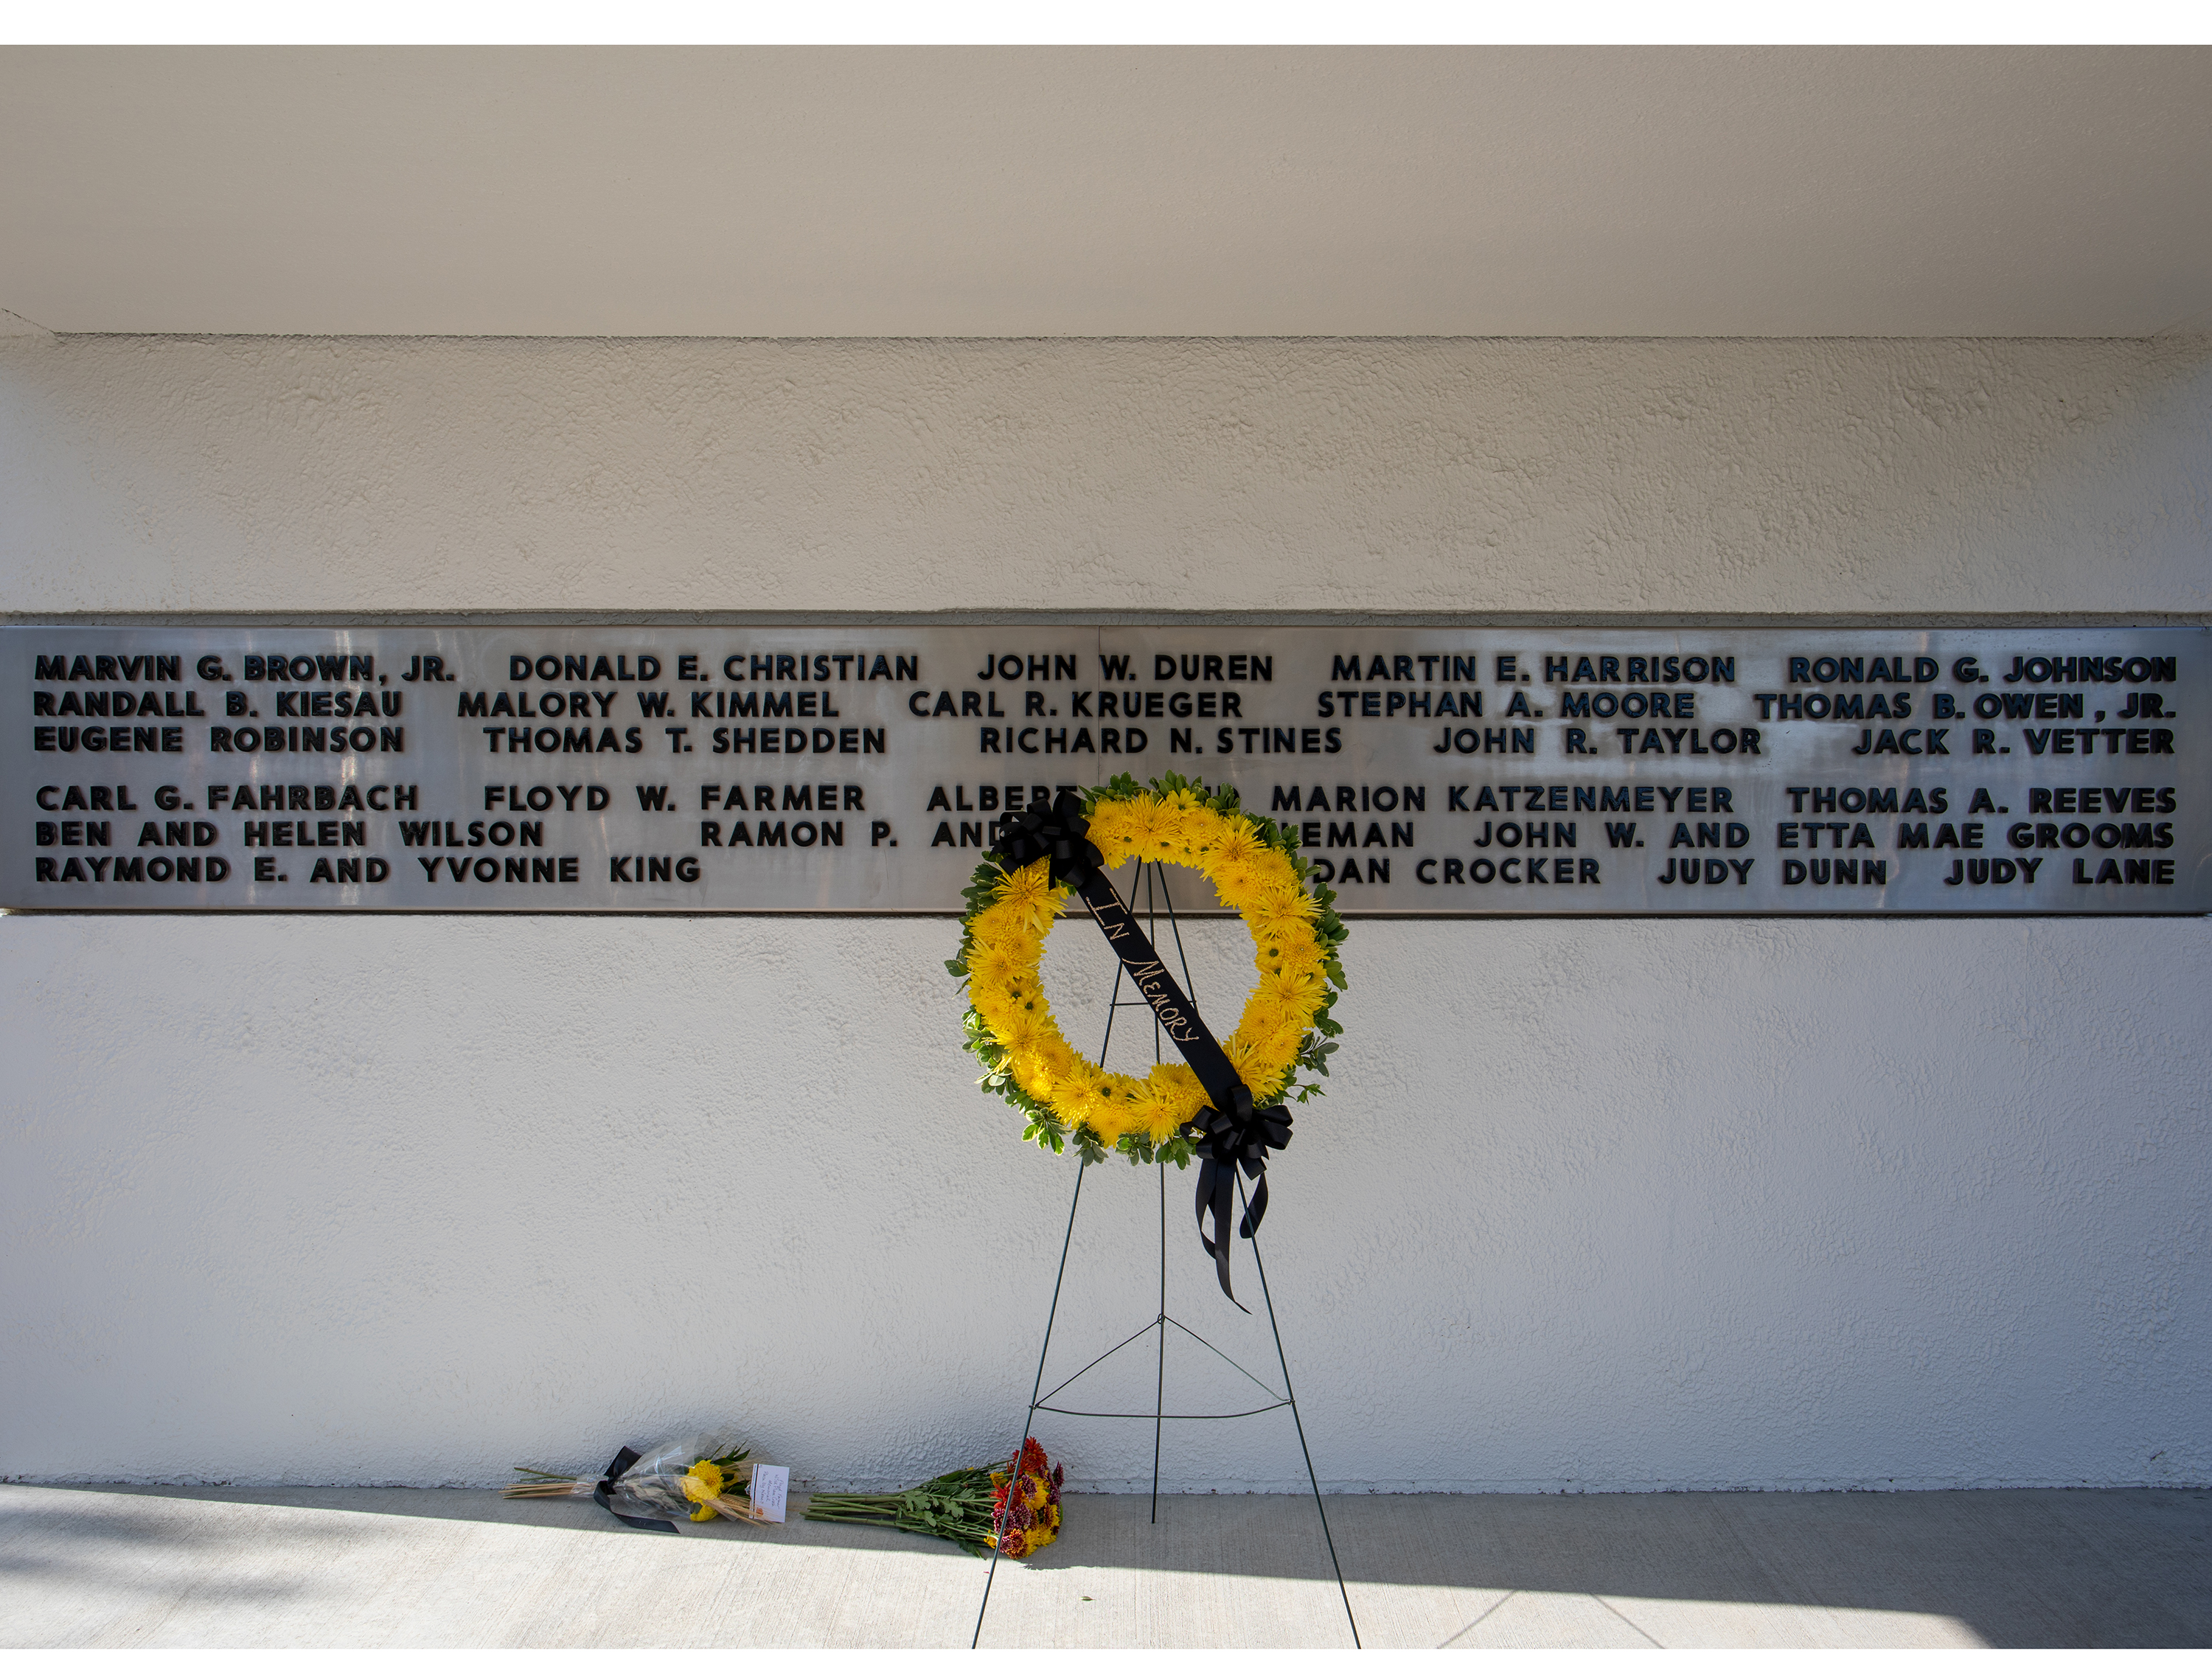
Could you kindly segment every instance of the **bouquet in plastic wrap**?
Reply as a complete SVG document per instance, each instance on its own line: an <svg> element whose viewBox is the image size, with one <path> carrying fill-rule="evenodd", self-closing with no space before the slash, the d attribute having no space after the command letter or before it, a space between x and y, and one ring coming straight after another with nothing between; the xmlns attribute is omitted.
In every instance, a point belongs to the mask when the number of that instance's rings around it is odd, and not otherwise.
<svg viewBox="0 0 2212 1659"><path fill-rule="evenodd" d="M627 1525L674 1532L672 1517L684 1516L698 1522L721 1517L761 1522L770 1518L750 1500L753 1468L749 1448L727 1437L696 1435L660 1444L642 1454L625 1445L599 1477L577 1476L521 1467L514 1472L526 1478L502 1489L508 1498L589 1496Z"/></svg>
<svg viewBox="0 0 2212 1659"><path fill-rule="evenodd" d="M979 1557L995 1549L1013 1559L1023 1559L1054 1540L1061 1522L1062 1467L1051 1465L1037 1440L1028 1438L1018 1458L1006 1465L955 1470L905 1491L889 1494L822 1493L811 1498L806 1519L890 1527L945 1540Z"/></svg>

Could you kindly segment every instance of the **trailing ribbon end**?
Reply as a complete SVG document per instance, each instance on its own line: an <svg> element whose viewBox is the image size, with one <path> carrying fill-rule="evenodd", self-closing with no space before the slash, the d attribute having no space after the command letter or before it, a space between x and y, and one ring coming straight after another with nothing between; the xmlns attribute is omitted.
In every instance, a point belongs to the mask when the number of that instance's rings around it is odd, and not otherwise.
<svg viewBox="0 0 2212 1659"><path fill-rule="evenodd" d="M1214 1261L1222 1291L1235 1304L1231 1275L1231 1212L1237 1170L1255 1181L1236 1235L1252 1239L1264 1219L1268 1200L1266 1160L1270 1151L1285 1148L1291 1137L1291 1114L1280 1103L1261 1109L1253 1104L1249 1089L1239 1084L1226 1091L1227 1105L1203 1108L1189 1126L1201 1159L1194 1202L1201 1244ZM1210 1210L1214 1225L1210 1237L1205 1226Z"/></svg>

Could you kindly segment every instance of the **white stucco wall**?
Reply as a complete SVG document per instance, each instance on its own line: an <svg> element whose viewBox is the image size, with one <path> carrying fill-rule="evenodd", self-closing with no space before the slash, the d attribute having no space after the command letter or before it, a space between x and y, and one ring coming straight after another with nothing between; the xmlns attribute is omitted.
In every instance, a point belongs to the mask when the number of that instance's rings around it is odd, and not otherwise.
<svg viewBox="0 0 2212 1659"><path fill-rule="evenodd" d="M2203 343L574 343L32 339L0 342L0 611L51 613L995 610L2172 617L2212 612L2212 349ZM1002 1451L1018 1425L1073 1170L1018 1143L1013 1115L972 1090L941 921L14 915L0 924L0 1476L488 1484L516 1461L583 1466L625 1437L731 1421L813 1480L895 1481ZM1349 949L1346 1058L1280 1165L1263 1244L1322 1477L1355 1489L2212 1482L2211 927L2199 921L1497 921L1361 925ZM1090 1176L1059 1353L1084 1358L1150 1317L1158 1261L1155 1177L1113 1164ZM1288 1423L1264 1417L1221 1434L1169 1433L1171 1486L1287 1486L1303 1477ZM1267 1336L1214 1296L1179 1175L1170 1180L1171 1309L1260 1370ZM1149 1432L1050 1425L1080 1486L1142 1482ZM1054 964L1070 1002L1094 996L1074 951ZM1148 1358L1117 1402L1148 1404Z"/></svg>

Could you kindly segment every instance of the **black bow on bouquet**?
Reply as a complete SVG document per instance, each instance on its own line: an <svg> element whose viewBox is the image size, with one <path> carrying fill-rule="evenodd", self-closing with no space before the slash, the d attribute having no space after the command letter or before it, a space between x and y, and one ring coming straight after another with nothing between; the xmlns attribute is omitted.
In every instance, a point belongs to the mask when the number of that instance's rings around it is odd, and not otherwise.
<svg viewBox="0 0 2212 1659"><path fill-rule="evenodd" d="M726 1435L692 1435L653 1447L643 1454L624 1444L600 1477L574 1475L519 1466L514 1473L526 1478L505 1486L502 1496L511 1498L589 1497L627 1527L671 1533L678 1530L668 1517L687 1515L696 1522L720 1516L757 1522L779 1518L751 1503L750 1489L755 1473L749 1449Z"/></svg>
<svg viewBox="0 0 2212 1659"><path fill-rule="evenodd" d="M613 1502L617 1491L616 1481L623 1479L640 1461L642 1455L625 1444L610 1463L604 1476L593 1484L593 1500L625 1525L635 1528L677 1533L676 1526L665 1519L615 1510Z"/></svg>
<svg viewBox="0 0 2212 1659"><path fill-rule="evenodd" d="M1235 1304L1231 1275L1231 1216L1237 1170L1256 1182L1236 1232L1250 1240L1262 1223L1268 1202L1266 1163L1269 1152L1286 1148L1291 1135L1291 1115L1285 1104L1258 1107L1231 1061L1105 875L1102 853L1088 838L1089 826L1079 793L1063 789L1048 809L1035 807L1003 815L993 856L1010 872L1048 858L1052 881L1072 885L1083 898L1135 985L1203 1086L1211 1102L1188 1124L1200 1161L1194 1206L1201 1244L1214 1262L1222 1292ZM1211 1237L1206 1229L1209 1212L1214 1224Z"/></svg>

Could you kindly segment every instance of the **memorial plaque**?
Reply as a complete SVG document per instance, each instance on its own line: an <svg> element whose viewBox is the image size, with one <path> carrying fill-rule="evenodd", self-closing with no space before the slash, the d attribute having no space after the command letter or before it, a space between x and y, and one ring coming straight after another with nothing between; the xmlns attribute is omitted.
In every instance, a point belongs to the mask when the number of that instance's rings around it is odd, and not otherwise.
<svg viewBox="0 0 2212 1659"><path fill-rule="evenodd" d="M12 627L0 631L0 672L30 707L1 730L0 902L11 908L951 913L1004 811L1125 771L1236 784L1249 807L1289 823L1346 915L2203 913L2212 907L2212 827L2203 748L2209 645L2204 629L913 625Z"/></svg>

